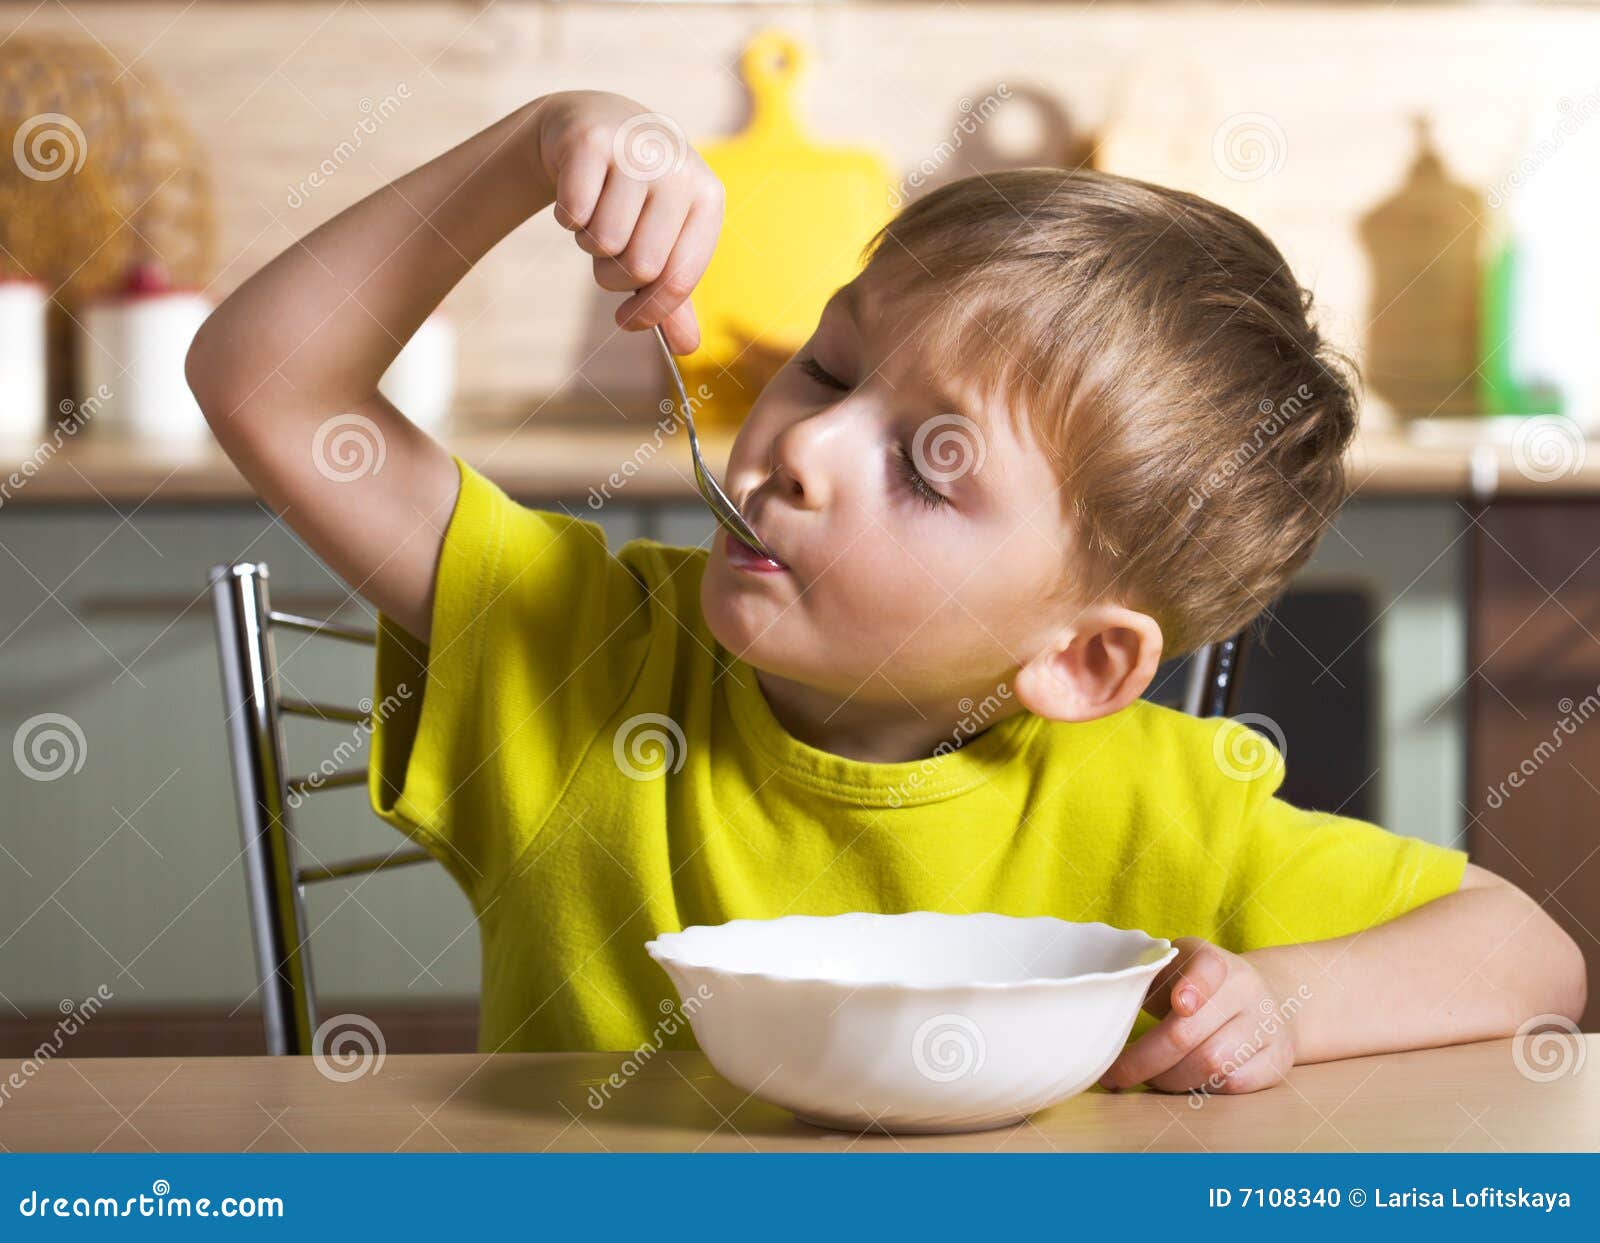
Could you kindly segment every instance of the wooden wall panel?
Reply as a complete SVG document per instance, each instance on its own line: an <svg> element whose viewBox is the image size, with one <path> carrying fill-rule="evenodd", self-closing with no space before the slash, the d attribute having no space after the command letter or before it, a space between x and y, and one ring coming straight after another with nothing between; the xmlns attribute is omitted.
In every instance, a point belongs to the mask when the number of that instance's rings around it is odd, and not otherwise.
<svg viewBox="0 0 1600 1243"><path fill-rule="evenodd" d="M616 89L679 119L691 136L723 132L740 123L745 101L732 70L744 39L770 24L796 29L819 48L810 101L819 136L876 143L908 171L956 136L962 98L977 102L1003 82L1018 97L1034 91L1054 116L1099 142L1103 166L1208 192L1264 224L1323 299L1333 334L1358 350L1377 311L1379 331L1405 328L1403 309L1377 307L1359 221L1401 183L1415 154L1414 115L1434 116L1434 140L1452 177L1482 190L1505 174L1540 94L1594 102L1600 12L1576 8L1167 5L733 5L343 0L243 3L0 1L0 31L93 33L139 74L160 78L177 93L215 162L222 260L213 288L219 296L320 220L539 93L576 86ZM510 415L523 416L554 388L602 410L657 388L648 342L616 338L609 316L618 299L590 289L588 260L546 219L522 228L452 294L448 304L463 325L463 386ZM1278 134L1271 173L1249 181L1226 176L1212 155L1217 129L1240 113L1266 116ZM1024 159L1041 150L1041 115L1017 101L962 147L941 175L964 170L968 157ZM326 183L292 207L290 192L361 123L363 100L380 101L404 83L410 96ZM1418 374L1431 373L1427 340L1390 342L1388 366L1405 372L1407 351L1419 351Z"/></svg>

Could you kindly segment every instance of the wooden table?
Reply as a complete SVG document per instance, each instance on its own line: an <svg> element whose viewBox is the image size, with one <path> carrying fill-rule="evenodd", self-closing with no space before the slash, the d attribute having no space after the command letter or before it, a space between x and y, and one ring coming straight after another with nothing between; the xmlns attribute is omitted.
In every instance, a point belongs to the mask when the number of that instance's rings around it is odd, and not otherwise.
<svg viewBox="0 0 1600 1243"><path fill-rule="evenodd" d="M418 1151L736 1151L1061 1150L1507 1151L1600 1149L1600 1035L1566 1046L1568 1071L1543 1083L1519 1071L1509 1039L1302 1067L1284 1084L1263 1093L1201 1100L1140 1090L1116 1094L1092 1090L1010 1129L967 1135L919 1137L838 1134L798 1123L785 1111L751 1099L722 1080L698 1053L658 1053L604 1100L598 1093L624 1060L619 1054L393 1055L360 1078L333 1082L308 1058L92 1059L48 1061L10 1086L22 1063L0 1062L0 1145L9 1150Z"/></svg>

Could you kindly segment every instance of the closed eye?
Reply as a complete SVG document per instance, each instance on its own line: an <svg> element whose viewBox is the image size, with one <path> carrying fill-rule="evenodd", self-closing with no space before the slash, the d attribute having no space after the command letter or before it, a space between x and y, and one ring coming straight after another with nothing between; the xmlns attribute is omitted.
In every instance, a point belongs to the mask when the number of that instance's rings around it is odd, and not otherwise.
<svg viewBox="0 0 1600 1243"><path fill-rule="evenodd" d="M827 371L817 362L814 356L809 355L797 360L797 364L802 371L814 381L826 387L839 391L847 391L850 386Z"/></svg>
<svg viewBox="0 0 1600 1243"><path fill-rule="evenodd" d="M900 474L913 497L928 508L935 509L950 504L950 500L931 485L918 468L913 456L902 443L896 443L894 450Z"/></svg>

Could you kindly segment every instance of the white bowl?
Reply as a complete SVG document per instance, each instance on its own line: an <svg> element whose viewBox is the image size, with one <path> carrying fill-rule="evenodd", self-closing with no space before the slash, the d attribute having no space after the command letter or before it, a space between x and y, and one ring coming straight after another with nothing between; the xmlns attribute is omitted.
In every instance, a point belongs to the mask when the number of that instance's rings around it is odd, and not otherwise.
<svg viewBox="0 0 1600 1243"><path fill-rule="evenodd" d="M987 913L962 915L916 912L896 915L855 913L826 917L794 915L772 920L739 920L660 935L644 947L672 979L701 1048L720 1074L737 1086L816 1125L856 1131L942 1132L984 1129L1013 1124L1092 1085L1114 1061L1127 1039L1153 976L1177 953L1169 941L1099 923L1072 923L1048 917L1019 918Z"/></svg>

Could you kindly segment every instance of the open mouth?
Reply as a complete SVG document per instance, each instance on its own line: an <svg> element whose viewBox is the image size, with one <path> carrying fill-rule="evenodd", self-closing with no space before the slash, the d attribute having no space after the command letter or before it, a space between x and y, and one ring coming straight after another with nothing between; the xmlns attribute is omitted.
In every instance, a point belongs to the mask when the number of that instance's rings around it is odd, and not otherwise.
<svg viewBox="0 0 1600 1243"><path fill-rule="evenodd" d="M782 563L768 557L752 548L728 531L722 531L724 550L730 563L734 568L756 573L782 573L787 571L788 567Z"/></svg>

